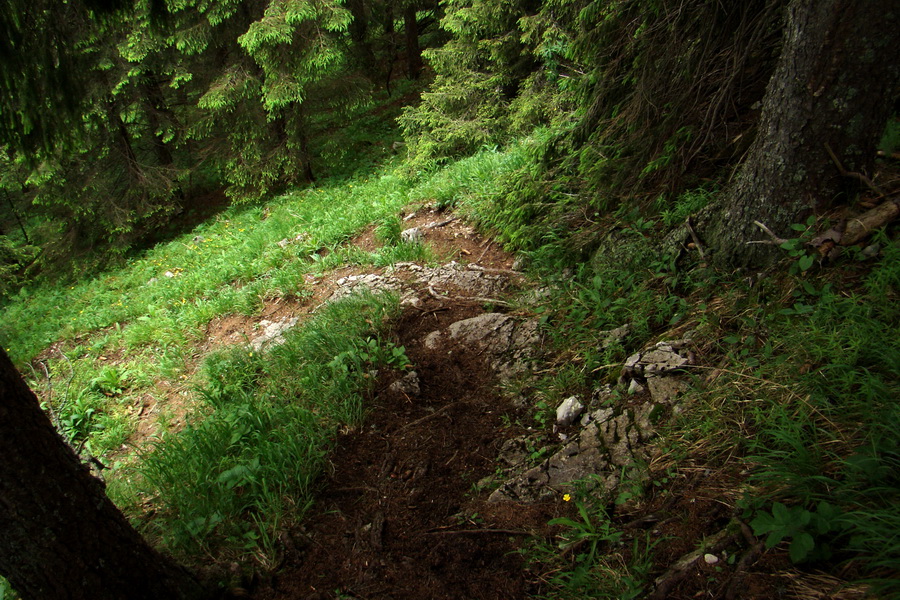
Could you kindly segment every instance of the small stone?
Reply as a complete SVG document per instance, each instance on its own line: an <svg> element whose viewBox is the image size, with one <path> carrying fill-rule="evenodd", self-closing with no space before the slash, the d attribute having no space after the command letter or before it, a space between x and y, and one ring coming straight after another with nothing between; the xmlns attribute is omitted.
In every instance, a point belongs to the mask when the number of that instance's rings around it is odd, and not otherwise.
<svg viewBox="0 0 900 600"><path fill-rule="evenodd" d="M389 390L396 393L401 393L406 395L417 396L420 394L420 382L418 374L414 371L410 371L407 375L391 384Z"/></svg>
<svg viewBox="0 0 900 600"><path fill-rule="evenodd" d="M863 256L868 258L872 258L876 257L879 253L881 249L880 244L874 243L864 248L862 251Z"/></svg>
<svg viewBox="0 0 900 600"><path fill-rule="evenodd" d="M715 564L719 562L719 558L716 555L708 553L704 555L704 560L707 564L711 565Z"/></svg>
<svg viewBox="0 0 900 600"><path fill-rule="evenodd" d="M431 350L436 349L440 344L442 336L442 331L435 331L430 333L425 337L424 342L425 347Z"/></svg>
<svg viewBox="0 0 900 600"><path fill-rule="evenodd" d="M411 243L415 244L420 243L424 237L422 232L419 228L415 227L413 228L407 229L401 232L400 238L402 242L407 243Z"/></svg>
<svg viewBox="0 0 900 600"><path fill-rule="evenodd" d="M584 406L579 400L577 396L571 396L562 402L556 410L557 420L557 424L562 427L571 425L582 413Z"/></svg>
<svg viewBox="0 0 900 600"><path fill-rule="evenodd" d="M628 394L635 395L633 394L638 394L644 391L644 386L637 382L639 381L632 379L628 389Z"/></svg>
<svg viewBox="0 0 900 600"><path fill-rule="evenodd" d="M286 248L290 243L290 241L286 238L283 239L277 242L277 245L282 248Z"/></svg>
<svg viewBox="0 0 900 600"><path fill-rule="evenodd" d="M175 276L175 274L171 271L166 271L164 274L165 277L170 278L174 278Z"/></svg>
<svg viewBox="0 0 900 600"><path fill-rule="evenodd" d="M205 241L205 238L199 234L192 239L193 243L201 243Z"/></svg>
<svg viewBox="0 0 900 600"><path fill-rule="evenodd" d="M609 349L614 344L621 344L631 332L631 326L626 324L614 329L601 331L597 335L599 342L598 347L601 351Z"/></svg>
<svg viewBox="0 0 900 600"><path fill-rule="evenodd" d="M627 358L624 364L624 369L629 372L638 370L638 366L643 355L639 352L632 355Z"/></svg>
<svg viewBox="0 0 900 600"><path fill-rule="evenodd" d="M414 294L410 294L402 299L400 303L401 307L408 307L417 308L421 309L423 305L423 300Z"/></svg>
<svg viewBox="0 0 900 600"><path fill-rule="evenodd" d="M154 277L149 280L148 281L148 285L151 285L157 282L158 280L158 278Z"/></svg>

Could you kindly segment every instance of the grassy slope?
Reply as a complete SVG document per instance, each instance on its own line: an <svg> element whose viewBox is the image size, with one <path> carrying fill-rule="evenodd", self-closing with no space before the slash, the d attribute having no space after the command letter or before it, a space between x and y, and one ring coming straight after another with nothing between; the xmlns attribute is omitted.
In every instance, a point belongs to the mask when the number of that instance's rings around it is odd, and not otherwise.
<svg viewBox="0 0 900 600"><path fill-rule="evenodd" d="M485 152L417 182L396 174L392 165L373 173L283 195L262 206L232 208L186 234L151 249L121 268L65 288L48 284L24 290L4 307L0 339L19 365L41 356L52 379L35 364L29 384L44 395L68 438L113 467L107 477L111 496L138 519L152 506L156 515L143 529L186 560L206 555L225 560L240 556L267 567L275 557L274 534L285 521L299 518L311 500L312 487L337 427L360 421L369 368L405 365L402 352L383 337L386 316L396 309L396 301L372 298L345 302L322 311L264 359L241 344L204 357L202 369L192 369L208 323L216 317L236 313L255 316L269 300L312 295L305 277L348 264L381 264L425 257L417 247L389 243L373 254L345 243L367 226L380 223L382 233L392 240L399 235L401 207L420 201L450 203L477 190L488 194L499 176L516 166L516 153ZM153 450L137 459L120 449L136 427L136 410L145 394L156 395L161 381L194 392L186 398L189 427L165 434ZM295 400L289 406L276 400L287 396Z"/></svg>
<svg viewBox="0 0 900 600"><path fill-rule="evenodd" d="M653 221L621 222L640 261L575 265L566 277L559 277L565 237L535 239L503 193L503 175L527 163L522 145L507 152L486 152L454 164L415 185L391 172L285 195L262 207L233 209L175 241L153 249L123 269L67 289L50 286L27 291L6 306L0 338L20 364L61 340L68 359L48 353L59 399L62 378L74 370L63 419L72 435L91 440L95 454L118 446L130 427L121 407L162 378L179 377L204 325L215 316L237 311L252 315L266 298L306 293L302 276L345 263L388 261L341 245L368 223L395 220L401 206L425 198L461 208L490 225L503 240L532 249L533 268L555 287L543 309L565 359L536 386L536 415L541 421L562 397L615 378L615 365L647 340L673 327L696 329L705 367L717 369L714 377L698 376L685 402L688 407L659 441L668 452L664 490L649 484L664 477L656 472L633 483L630 501L651 503L659 494L678 495L698 467L717 473L748 472L732 489L738 511L764 539L797 559L831 571L841 562L852 577L874 576L889 595L897 590L889 571L897 562L898 443L900 359L897 292L900 287L900 247L884 237L882 258L865 264L850 257L829 270L798 269L749 287L742 280L699 268L680 270L649 247ZM360 417L356 399L348 405L327 398L358 397L366 386L357 376L369 362L390 361L392 348L380 328L348 317L363 310L389 315L391 308L370 303L319 321L265 362L241 349L210 357L198 384L196 426L167 438L141 471L123 471L110 487L123 505L134 506L149 499L161 509L149 526L175 550L249 556L268 565L279 521L301 515L332 428ZM644 589L653 546L627 556L610 548L581 569L577 588L561 563L547 590L551 597L604 597ZM605 507L586 496L575 498L600 547L617 536ZM306 456L309 469L273 482L269 469L283 459L278 446ZM597 331L629 322L636 328L624 345L597 351ZM223 499L197 505L176 483L186 480L208 482L204 497ZM305 401L288 410L271 400L284 394L325 400L317 410ZM289 379L305 382L333 380L339 387L309 394ZM329 371L297 374L284 365L326 365ZM120 355L116 372L102 372L100 356ZM323 335L339 321L352 328L334 339ZM238 506L226 500L234 488L246 489ZM283 249L277 240L305 236ZM300 423L299 434L287 432L286 423ZM321 260L315 252L324 246L333 252Z"/></svg>

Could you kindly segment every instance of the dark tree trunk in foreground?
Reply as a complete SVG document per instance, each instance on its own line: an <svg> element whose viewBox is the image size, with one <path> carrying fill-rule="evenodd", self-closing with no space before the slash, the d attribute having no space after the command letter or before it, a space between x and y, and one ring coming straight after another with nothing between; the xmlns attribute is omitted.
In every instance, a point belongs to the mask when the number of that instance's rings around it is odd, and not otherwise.
<svg viewBox="0 0 900 600"><path fill-rule="evenodd" d="M4 352L0 349L0 572L25 599L151 600L201 598L201 587L186 571L158 553L147 544L106 496L102 484L92 476L74 453L60 438L39 406L38 400L21 378Z"/></svg>
<svg viewBox="0 0 900 600"><path fill-rule="evenodd" d="M780 257L778 246L746 242L770 239L753 222L762 222L781 238L797 237L788 227L851 197L857 181L842 175L826 150L830 147L847 171L871 174L877 141L883 131L900 84L900 3L894 0L793 0L788 8L782 52L766 92L757 136L732 186L724 196L722 205L712 211L705 233L706 240L716 252L716 263L734 266L760 266Z"/></svg>

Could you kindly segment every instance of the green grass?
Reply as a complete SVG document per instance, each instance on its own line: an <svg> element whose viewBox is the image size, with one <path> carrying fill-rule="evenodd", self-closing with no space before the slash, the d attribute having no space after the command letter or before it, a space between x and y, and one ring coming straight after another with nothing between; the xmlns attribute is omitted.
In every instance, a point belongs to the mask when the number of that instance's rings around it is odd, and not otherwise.
<svg viewBox="0 0 900 600"><path fill-rule="evenodd" d="M115 456L107 472L108 492L153 539L185 559L250 560L268 569L276 560L276 536L285 526L301 517L312 501L318 475L339 428L359 425L365 414L365 399L377 368L406 368L406 353L385 337L386 325L397 305L397 299L354 298L324 308L263 358L240 345L209 355L196 375L190 372L209 321L228 313L252 316L270 299L310 294L304 278L349 264L385 266L400 260L433 261L429 246L399 242L399 213L404 205L463 194L472 187L489 188L506 162L502 152L483 153L481 167L466 167L466 176L448 177L439 172L415 182L389 169L284 195L263 206L236 206L176 239L148 250L124 266L66 287L45 282L21 290L4 303L0 339L18 365L27 364L43 352L47 370L36 364L30 372L29 385L42 391L63 432L73 444L102 459L108 454ZM160 438L136 458L123 445L136 428L137 411L162 379L181 392L188 414L183 425L161 401ZM347 242L371 224L379 224L383 247L367 253Z"/></svg>
<svg viewBox="0 0 900 600"><path fill-rule="evenodd" d="M202 339L207 324L215 317L228 314L254 315L267 299L308 293L303 275L323 271L349 261L385 264L395 259L427 256L426 249L395 249L372 255L347 248L346 242L370 223L394 215L408 202L408 183L389 172L339 185L309 189L278 197L265 207L235 207L169 243L156 246L122 268L67 287L46 284L23 289L5 304L0 329L0 341L16 363L22 366L56 341L65 343L48 356L50 382L42 372L35 372L29 383L34 387L54 390L52 401L61 406L68 395L83 401L91 382L103 377L104 357L123 353L139 362L141 375L115 395L119 403L98 401L78 414L80 435L117 430L104 441L92 440L92 451L101 454L118 448L130 427L125 410L116 405L137 402L141 393L161 378L176 378L183 374L192 346ZM327 248L332 255L323 260L317 252ZM285 238L292 242L283 247L277 243ZM117 426L110 421L118 416L122 422Z"/></svg>
<svg viewBox="0 0 900 600"><path fill-rule="evenodd" d="M556 543L551 544L543 540L534 540L531 547L524 550L532 569L541 573L542 588L536 597L549 600L573 600L582 598L620 600L639 598L645 595L651 580L652 550L659 540L652 540L649 535L637 535L630 539L626 537L626 533L614 524L607 510L605 501L588 492L589 481L575 482L573 493L565 495L564 500L574 505L574 516L553 518L548 524L557 528Z"/></svg>
<svg viewBox="0 0 900 600"><path fill-rule="evenodd" d="M179 343L216 315L234 312L252 313L264 298L302 293L302 274L315 270L314 255L320 248L335 249L373 221L394 213L407 202L403 180L388 174L341 186L305 190L279 197L265 207L236 207L167 244L156 246L124 268L66 288L50 286L23 289L5 307L0 337L18 364L28 361L50 343L117 326L135 331L125 334L128 344L133 348L160 338L147 329L161 330L163 340ZM279 240L292 239L303 236L283 248L278 245ZM142 331L141 321L150 321Z"/></svg>
<svg viewBox="0 0 900 600"><path fill-rule="evenodd" d="M240 346L211 354L204 363L204 384L198 389L202 402L183 430L165 434L134 468L125 469L111 487L111 495L140 521L150 506L156 513L143 529L185 560L197 560L197 556L212 556L218 561L239 559L253 560L268 570L278 561L275 540L284 527L302 517L312 502L316 483L339 428L359 426L365 414L365 400L379 368L404 368L408 362L404 352L385 335L400 306L396 297L354 296L326 307L303 327L288 333L284 344L263 355Z"/></svg>

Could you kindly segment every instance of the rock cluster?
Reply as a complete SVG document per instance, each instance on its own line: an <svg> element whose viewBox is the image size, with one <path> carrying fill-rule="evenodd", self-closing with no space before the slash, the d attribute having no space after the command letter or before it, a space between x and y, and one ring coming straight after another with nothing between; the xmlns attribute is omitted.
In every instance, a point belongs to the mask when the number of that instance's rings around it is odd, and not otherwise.
<svg viewBox="0 0 900 600"><path fill-rule="evenodd" d="M536 453L523 452L521 448L534 443L526 438L507 441L502 448L500 460L511 466L507 470L509 477L488 497L491 502L509 501L532 502L563 492L576 481L581 481L598 493L611 493L619 486L621 474L638 463L649 459L649 443L656 433L652 423L674 407L678 396L688 388L687 381L677 374L693 361L689 338L658 343L630 356L626 361L616 389L609 386L596 391L589 404L601 407L583 413L585 408L581 399L574 395L562 402L557 409L557 427L571 430L559 435L565 444L535 465L527 460ZM626 389L645 398L642 402L627 401ZM614 330L616 337L627 335L627 328Z"/></svg>
<svg viewBox="0 0 900 600"><path fill-rule="evenodd" d="M261 334L251 340L250 345L255 351L259 351L265 348L270 348L284 343L284 333L295 326L298 321L298 317L285 317L273 322L265 319L259 322L259 326L263 330Z"/></svg>
<svg viewBox="0 0 900 600"><path fill-rule="evenodd" d="M435 267L426 267L410 262L400 262L387 269L384 274L373 274L355 275L342 278L337 281L338 287L328 301L335 301L355 292L366 291L375 293L391 291L401 293L401 298L406 304L417 305L414 299L426 294L439 296L452 293L456 297L482 299L486 300L507 290L511 284L511 273L496 272L471 264L465 266L454 261L444 265Z"/></svg>
<svg viewBox="0 0 900 600"><path fill-rule="evenodd" d="M430 349L435 349L444 344L447 339L453 340L486 357L488 364L501 381L507 381L516 376L522 375L528 370L530 361L534 359L540 347L540 337L536 319L525 320L499 313L486 313L453 323L444 330L437 330L430 333L424 339L425 346Z"/></svg>

